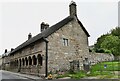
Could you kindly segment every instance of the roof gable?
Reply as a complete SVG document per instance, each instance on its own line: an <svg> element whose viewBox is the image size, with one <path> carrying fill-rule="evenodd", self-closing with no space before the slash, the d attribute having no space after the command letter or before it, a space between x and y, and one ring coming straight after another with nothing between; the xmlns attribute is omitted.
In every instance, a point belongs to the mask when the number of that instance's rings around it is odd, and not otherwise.
<svg viewBox="0 0 120 81"><path fill-rule="evenodd" d="M10 54L12 54L21 49L31 44L32 43L36 42L36 41L41 39L44 38L48 37L50 35L65 25L69 22L73 20L73 18L74 20L76 16L69 16L67 17L61 21L57 23L49 28L45 30L41 33L40 33L32 38L26 41L13 50ZM77 17L78 24L79 23L83 30L89 38L89 36L90 36L88 32L86 30L82 24L78 19Z"/></svg>
<svg viewBox="0 0 120 81"><path fill-rule="evenodd" d="M11 54L23 48L36 41L40 39L45 38L52 34L53 33L66 24L74 19L74 18L75 17L69 16L67 17L61 21L52 26L41 33L40 33L32 38L26 41L14 49L10 54Z"/></svg>
<svg viewBox="0 0 120 81"><path fill-rule="evenodd" d="M79 24L80 25L87 36L90 37L89 33L87 31L79 19L77 17L77 20Z"/></svg>

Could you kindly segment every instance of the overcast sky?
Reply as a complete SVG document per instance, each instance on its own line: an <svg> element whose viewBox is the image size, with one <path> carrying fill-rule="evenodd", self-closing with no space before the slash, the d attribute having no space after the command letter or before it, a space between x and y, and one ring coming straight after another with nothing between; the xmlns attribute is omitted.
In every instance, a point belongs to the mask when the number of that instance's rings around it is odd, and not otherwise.
<svg viewBox="0 0 120 81"><path fill-rule="evenodd" d="M1 3L0 8L0 54L2 54L4 53L4 49L6 49L10 50L11 48L15 48L19 45L26 41L28 37L27 37L30 32L31 32L33 36L38 35L36 34L40 33L40 24L41 22L45 22L49 24L51 26L55 24L68 16L69 16L69 2L70 4L71 0L50 0L42 0L21 0L15 1L17 0L4 0L0 2ZM77 6L77 14L79 19L82 23L90 35L89 40L89 45L93 45L96 41L99 36L108 32L112 29L118 26L118 0L90 0L92 1L86 0L73 0L76 2Z"/></svg>

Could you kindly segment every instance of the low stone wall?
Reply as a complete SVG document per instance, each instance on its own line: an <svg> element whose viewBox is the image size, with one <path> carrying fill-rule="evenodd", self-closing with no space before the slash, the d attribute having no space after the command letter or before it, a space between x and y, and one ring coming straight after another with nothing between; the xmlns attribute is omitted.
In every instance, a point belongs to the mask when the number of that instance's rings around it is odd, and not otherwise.
<svg viewBox="0 0 120 81"><path fill-rule="evenodd" d="M89 61L91 64L92 65L96 64L100 62L106 61L110 61L114 60L114 55L112 54L99 53L95 53L91 52L89 54L88 60L89 58Z"/></svg>

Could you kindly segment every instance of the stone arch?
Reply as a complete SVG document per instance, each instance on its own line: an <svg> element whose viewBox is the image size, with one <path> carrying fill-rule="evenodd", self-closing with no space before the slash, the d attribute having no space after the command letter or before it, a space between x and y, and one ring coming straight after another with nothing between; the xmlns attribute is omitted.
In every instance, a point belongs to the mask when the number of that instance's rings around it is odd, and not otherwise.
<svg viewBox="0 0 120 81"><path fill-rule="evenodd" d="M26 56L25 58L25 63L27 67L28 65L28 60Z"/></svg>
<svg viewBox="0 0 120 81"><path fill-rule="evenodd" d="M25 61L23 57L22 59L22 65L24 66L25 65Z"/></svg>
<svg viewBox="0 0 120 81"><path fill-rule="evenodd" d="M37 59L35 55L34 54L32 58L33 60L33 65L37 65Z"/></svg>
<svg viewBox="0 0 120 81"><path fill-rule="evenodd" d="M28 57L29 65L32 65L32 60L31 56Z"/></svg>
<svg viewBox="0 0 120 81"><path fill-rule="evenodd" d="M16 63L18 67L18 60L16 60Z"/></svg>
<svg viewBox="0 0 120 81"><path fill-rule="evenodd" d="M18 66L18 62L19 61L15 60L15 66Z"/></svg>
<svg viewBox="0 0 120 81"><path fill-rule="evenodd" d="M14 65L15 67L16 65L16 60L13 61Z"/></svg>
<svg viewBox="0 0 120 81"><path fill-rule="evenodd" d="M21 59L19 59L19 65L21 68Z"/></svg>
<svg viewBox="0 0 120 81"><path fill-rule="evenodd" d="M42 66L42 63L43 59L41 55L42 54L39 54L37 55L38 63L39 64Z"/></svg>

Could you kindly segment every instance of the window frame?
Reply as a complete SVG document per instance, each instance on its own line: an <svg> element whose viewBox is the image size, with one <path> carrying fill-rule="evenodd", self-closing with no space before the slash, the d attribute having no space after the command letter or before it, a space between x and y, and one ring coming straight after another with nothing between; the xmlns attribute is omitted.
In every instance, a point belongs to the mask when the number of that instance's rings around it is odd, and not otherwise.
<svg viewBox="0 0 120 81"><path fill-rule="evenodd" d="M69 40L66 38L62 38L63 47L64 46L69 46Z"/></svg>

